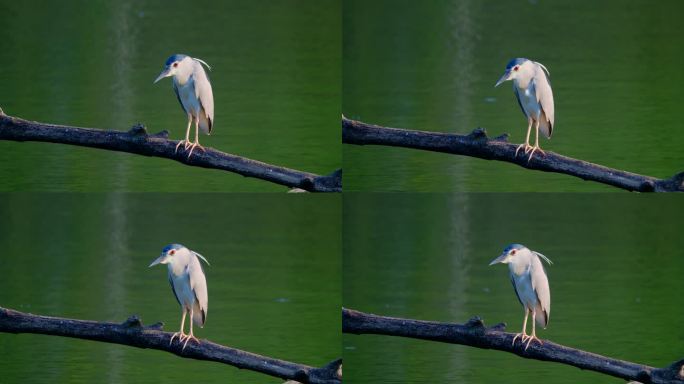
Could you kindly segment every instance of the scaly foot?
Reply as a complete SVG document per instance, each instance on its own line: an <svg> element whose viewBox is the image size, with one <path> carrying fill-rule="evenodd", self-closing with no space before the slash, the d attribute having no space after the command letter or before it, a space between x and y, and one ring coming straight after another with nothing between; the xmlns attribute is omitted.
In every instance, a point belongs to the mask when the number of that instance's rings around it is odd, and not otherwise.
<svg viewBox="0 0 684 384"><path fill-rule="evenodd" d="M200 343L199 339L198 339L193 335L191 334L186 336L185 342L183 346L182 350L184 350L188 342L188 341L192 339L194 341L199 345Z"/></svg>
<svg viewBox="0 0 684 384"><path fill-rule="evenodd" d="M532 336L528 336L527 343L525 349L526 350L527 350L529 346L532 341L536 341L541 345L543 345L543 342L534 335L530 335Z"/></svg>
<svg viewBox="0 0 684 384"><path fill-rule="evenodd" d="M524 153L527 154L532 147L527 143L523 143L525 144L520 144L517 148L515 153L515 157L517 157L518 153L521 148L524 148Z"/></svg>
<svg viewBox="0 0 684 384"><path fill-rule="evenodd" d="M520 338L522 343L523 343L531 336L529 336L524 333L518 333L514 336L513 340L512 345L514 345L516 340L516 339Z"/></svg>
<svg viewBox="0 0 684 384"><path fill-rule="evenodd" d="M187 149L187 143L189 143L185 140L180 140L177 144L174 153L177 153L178 149L181 145L182 144L184 145L184 149Z"/></svg>
<svg viewBox="0 0 684 384"><path fill-rule="evenodd" d="M204 152L205 150L203 146L196 142L190 145L190 151L188 156L188 160L191 157L192 153L196 147L197 148L198 148Z"/></svg>
<svg viewBox="0 0 684 384"><path fill-rule="evenodd" d="M187 335L186 335L182 332L177 332L173 334L170 340L169 346L170 345L171 345L174 339L174 338L178 337L180 343L181 341L181 344L186 337L187 339Z"/></svg>
<svg viewBox="0 0 684 384"><path fill-rule="evenodd" d="M543 155L545 155L545 153L541 148L537 146L533 146L532 148L531 146L531 151L528 160L528 162L532 159L533 155L536 152L534 151L538 151Z"/></svg>

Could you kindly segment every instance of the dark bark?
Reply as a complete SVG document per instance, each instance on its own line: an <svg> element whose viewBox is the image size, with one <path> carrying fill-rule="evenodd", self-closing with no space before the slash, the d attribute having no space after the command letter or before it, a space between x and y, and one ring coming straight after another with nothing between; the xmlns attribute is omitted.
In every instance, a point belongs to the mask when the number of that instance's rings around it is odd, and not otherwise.
<svg viewBox="0 0 684 384"><path fill-rule="evenodd" d="M660 179L619 170L564 156L545 150L546 154L536 153L528 163L528 157L520 153L514 156L518 145L509 143L507 134L494 138L488 138L484 129L478 128L468 135L463 135L392 128L368 124L342 117L343 142L348 144L365 145L379 145L401 147L475 157L484 159L509 162L528 169L566 174L583 179L602 183L631 191L648 192L684 192L684 172L680 172L667 179Z"/></svg>
<svg viewBox="0 0 684 384"><path fill-rule="evenodd" d="M175 151L177 141L168 139L168 131L150 135L143 125L136 125L127 132L56 125L30 121L5 115L0 111L0 140L33 141L68 144L170 159L192 166L217 169L236 173L246 177L253 177L289 187L314 192L341 192L341 171L337 171L327 176L323 176L273 165L226 153L207 147L204 152L196 148L189 160L185 150Z"/></svg>
<svg viewBox="0 0 684 384"><path fill-rule="evenodd" d="M519 342L512 346L514 334L504 332L506 326L503 322L487 329L481 319L476 317L463 324L455 324L380 316L343 308L343 332L353 334L372 334L397 336L464 345L485 349L492 349L509 352L525 358L561 363L629 380L633 380L646 384L684 384L684 358L664 368L657 368L612 358L560 345L544 339L543 346L533 342L526 351Z"/></svg>
<svg viewBox="0 0 684 384"><path fill-rule="evenodd" d="M171 346L169 343L172 333L162 331L163 324L159 323L145 327L137 316L132 316L122 324L33 315L0 307L0 332L13 333L30 333L70 337L118 344L142 348L162 350L186 358L218 362L284 379L293 380L303 383L340 384L342 379L336 375L342 360L336 360L321 368L317 368L259 355L221 345L202 339L200 344L189 342L184 351L181 344L175 341Z"/></svg>

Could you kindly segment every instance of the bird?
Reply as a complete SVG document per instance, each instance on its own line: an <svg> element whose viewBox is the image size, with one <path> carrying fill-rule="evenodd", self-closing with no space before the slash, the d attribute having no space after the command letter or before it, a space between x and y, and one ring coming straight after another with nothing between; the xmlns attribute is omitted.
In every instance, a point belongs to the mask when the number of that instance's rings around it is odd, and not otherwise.
<svg viewBox="0 0 684 384"><path fill-rule="evenodd" d="M202 60L182 54L174 54L167 59L163 69L154 82L155 83L166 77L173 77L173 89L180 103L188 118L188 124L185 139L180 141L176 146L176 152L182 143L186 151L190 148L188 160L192 154L193 150L198 147L204 152L204 147L199 144L199 130L208 135L212 132L214 121L214 104L212 86L202 65L211 70L210 66ZM195 143L191 142L189 137L191 126L195 122Z"/></svg>
<svg viewBox="0 0 684 384"><path fill-rule="evenodd" d="M520 338L523 345L527 340L526 351L533 340L543 344L536 336L535 322L546 329L548 323L551 309L550 294L548 279L541 260L546 261L549 265L553 263L547 257L520 244L511 244L504 249L500 256L493 260L489 265L500 263L508 264L510 277L515 293L525 312L522 332L514 336L512 345L515 344L516 339ZM526 331L527 320L530 313L532 314L532 334L527 336Z"/></svg>
<svg viewBox="0 0 684 384"><path fill-rule="evenodd" d="M206 279L199 258L209 265L208 261L201 255L180 244L170 244L163 248L160 256L151 263L149 268L159 264L168 264L168 279L175 297L181 307L182 315L180 331L172 335L169 345L171 345L176 336L183 345L183 351L190 340L200 343L193 333L193 322L203 328L206 321L208 306L208 296ZM191 318L189 335L184 334L184 324L188 312Z"/></svg>
<svg viewBox="0 0 684 384"><path fill-rule="evenodd" d="M528 128L525 143L518 146L515 153L516 158L520 149L524 147L524 154L531 152L528 159L530 161L537 150L544 154L539 145L539 130L550 140L554 126L554 98L549 78L550 74L546 67L540 63L524 58L514 58L508 63L504 73L494 86L497 87L504 82L509 80L513 81L513 90L519 105L528 122ZM529 142L531 129L533 124L535 125L536 137L534 146L530 146Z"/></svg>

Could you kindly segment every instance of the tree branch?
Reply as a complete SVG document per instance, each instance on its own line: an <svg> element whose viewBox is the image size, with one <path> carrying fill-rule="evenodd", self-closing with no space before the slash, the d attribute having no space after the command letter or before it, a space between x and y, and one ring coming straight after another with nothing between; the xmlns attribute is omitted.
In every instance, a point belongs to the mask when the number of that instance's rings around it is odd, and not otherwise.
<svg viewBox="0 0 684 384"><path fill-rule="evenodd" d="M121 324L63 318L34 315L0 307L0 332L13 333L30 333L70 337L166 351L184 358L213 361L231 365L241 369L247 369L283 379L295 380L302 383L341 384L341 377L336 374L342 360L336 360L321 368L317 368L268 357L224 346L204 340L199 345L190 341L184 351L179 343L169 344L172 333L162 331L163 323L158 323L145 327L137 316L133 316Z"/></svg>
<svg viewBox="0 0 684 384"><path fill-rule="evenodd" d="M349 119L342 116L343 143L361 145L379 145L401 147L475 157L484 159L509 162L528 169L566 174L583 179L602 183L631 191L648 192L684 192L684 172L680 172L668 179L660 179L619 170L560 155L547 150L546 155L536 154L528 163L527 156L521 155L515 156L517 145L509 143L507 134L491 139L487 137L485 129L479 127L467 135L450 134L383 127Z"/></svg>
<svg viewBox="0 0 684 384"><path fill-rule="evenodd" d="M476 317L468 321L465 325L379 316L343 308L343 332L354 334L372 334L397 336L464 345L485 349L492 349L509 352L525 358L556 362L629 380L634 380L646 384L684 384L684 358L664 368L657 368L602 356L597 354L567 347L545 340L542 345L533 342L526 351L519 343L513 346L511 341L516 334L504 332L506 326L503 322L487 329L482 320Z"/></svg>
<svg viewBox="0 0 684 384"><path fill-rule="evenodd" d="M196 149L189 160L185 151L175 151L178 141L168 139L168 131L150 135L144 126L139 124L131 128L128 132L56 125L30 121L5 115L0 108L0 140L25 141L35 141L68 144L170 159L192 166L217 169L236 173L246 177L254 177L292 188L297 188L313 192L341 192L341 169L329 175L323 176L273 165L226 153L207 147L205 151Z"/></svg>

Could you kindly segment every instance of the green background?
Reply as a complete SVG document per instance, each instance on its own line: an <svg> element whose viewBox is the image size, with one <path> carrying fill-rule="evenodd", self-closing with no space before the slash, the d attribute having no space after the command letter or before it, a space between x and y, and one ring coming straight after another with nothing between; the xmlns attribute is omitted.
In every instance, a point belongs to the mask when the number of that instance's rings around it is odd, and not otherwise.
<svg viewBox="0 0 684 384"><path fill-rule="evenodd" d="M169 79L152 84L170 54L183 53L205 60L213 69L208 74L212 83L215 101L215 126L211 136L200 136L200 143L220 150L273 164L319 174L327 174L341 167L340 128L341 80L341 4L340 0L200 1L130 1L79 0L63 2L29 1L0 1L0 85L0 105L7 114L31 120L87 127L127 130L138 121L144 123L152 134L167 129L172 140L184 138L187 119L175 96ZM63 191L284 191L282 186L221 171L189 167L175 161L85 148L43 143L0 142L0 190Z"/></svg>
<svg viewBox="0 0 684 384"><path fill-rule="evenodd" d="M204 267L208 282L209 308L205 328L194 328L199 338L264 355L313 366L321 366L340 357L341 255L341 199L339 195L234 194L76 194L0 193L0 243L3 249L0 255L0 306L37 314L121 323L134 313L147 325L163 320L165 331L179 331L181 312L168 283L166 266L147 267L168 243L178 242L204 255L212 265ZM183 359L165 352L54 336L0 333L0 368L3 383L106 383L157 382L172 383L215 382L250 383L279 383L283 380L217 363Z"/></svg>
<svg viewBox="0 0 684 384"><path fill-rule="evenodd" d="M506 321L508 332L520 332L524 313L510 284L507 265L487 266L509 243L519 242L549 257L554 264L546 267L551 291L551 309L549 327L545 330L538 328L537 336L568 346L652 366L663 367L682 358L684 341L682 297L684 293L681 224L684 201L677 195L576 194L353 194L345 194L343 219L344 275L343 303L346 307L382 315L461 323L478 314L488 326ZM525 359L509 353L397 337L366 335L344 335L345 383L409 383L486 382L621 383L625 381L564 365Z"/></svg>
<svg viewBox="0 0 684 384"><path fill-rule="evenodd" d="M466 134L481 126L493 137L510 132L510 142L524 142L527 125L508 82L498 88L493 88L511 57L526 57L542 63L549 69L555 98L555 127L552 140L540 139L541 147L564 155L628 171L664 178L684 170L684 136L680 134L684 53L683 2L674 0L658 1L583 0L539 1L477 1L345 0L343 12L343 112L346 117L384 126ZM562 175L528 171L514 164L399 148L344 145L344 186L346 191L594 191L615 190L610 187Z"/></svg>

